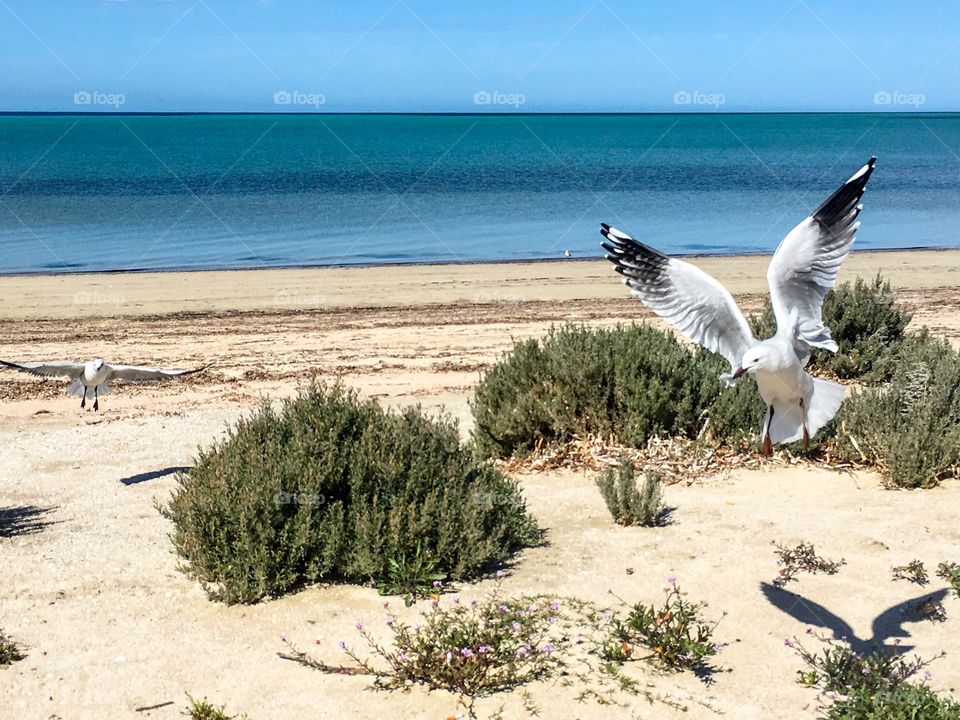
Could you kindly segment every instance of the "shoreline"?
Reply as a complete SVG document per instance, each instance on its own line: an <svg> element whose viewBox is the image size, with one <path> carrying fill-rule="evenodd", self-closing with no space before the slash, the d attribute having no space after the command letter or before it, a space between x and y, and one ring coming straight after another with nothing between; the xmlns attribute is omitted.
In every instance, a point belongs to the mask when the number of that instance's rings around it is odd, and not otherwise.
<svg viewBox="0 0 960 720"><path fill-rule="evenodd" d="M93 270L71 270L55 269L39 271L0 272L0 280L8 278L55 277L61 276L166 274L174 273L251 272L286 270L363 269L491 265L489 266L528 264L590 262L602 260L603 256L590 257L559 257L500 259L496 260L483 259L452 261L446 260L402 261L375 263L324 263L287 264L253 267L171 267L149 268L120 268ZM733 258L769 256L773 253L760 251L693 253L671 253L670 257L691 260L718 258ZM916 246L851 250L851 255L869 253L948 252L960 249L960 240L956 247Z"/></svg>
<svg viewBox="0 0 960 720"><path fill-rule="evenodd" d="M81 319L196 313L326 311L345 309L507 304L515 305L539 301L561 303L578 300L608 302L630 297L606 259L562 259L520 262L392 265L218 270L65 273L0 276L0 320ZM884 275L895 289L920 290L960 287L960 249L853 251L840 270L839 282ZM766 273L770 254L684 256L689 261L717 278L736 296L746 297L767 294Z"/></svg>

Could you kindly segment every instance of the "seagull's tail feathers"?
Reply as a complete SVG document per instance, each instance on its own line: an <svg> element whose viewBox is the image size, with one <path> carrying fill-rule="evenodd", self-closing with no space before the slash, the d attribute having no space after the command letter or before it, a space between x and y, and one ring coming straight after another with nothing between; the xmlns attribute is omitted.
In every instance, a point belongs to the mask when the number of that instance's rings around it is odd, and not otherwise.
<svg viewBox="0 0 960 720"><path fill-rule="evenodd" d="M816 378L813 378L813 390L806 404L807 427L811 439L818 430L829 422L836 414L845 397L845 389L843 385L833 382Z"/></svg>
<svg viewBox="0 0 960 720"><path fill-rule="evenodd" d="M66 388L66 392L71 395L82 395L84 391L84 386L79 380L75 380Z"/></svg>
<svg viewBox="0 0 960 720"><path fill-rule="evenodd" d="M845 396L845 389L842 385L830 381L813 378L813 388L805 403L806 425L809 437L813 438L819 430L831 420L838 410ZM804 414L798 402L776 400L773 405L774 412L772 421L769 421L769 431L772 442L776 444L785 444L802 440Z"/></svg>
<svg viewBox="0 0 960 720"><path fill-rule="evenodd" d="M110 389L109 384L103 383L97 386L97 395L101 396L106 395L110 393Z"/></svg>

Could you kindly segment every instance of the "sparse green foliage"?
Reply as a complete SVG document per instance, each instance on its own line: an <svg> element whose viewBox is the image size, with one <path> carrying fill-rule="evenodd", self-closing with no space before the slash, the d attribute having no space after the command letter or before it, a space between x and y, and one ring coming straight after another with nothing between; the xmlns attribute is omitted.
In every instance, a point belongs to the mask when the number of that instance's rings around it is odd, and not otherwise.
<svg viewBox="0 0 960 720"><path fill-rule="evenodd" d="M879 646L869 653L861 654L854 651L846 644L818 634L817 639L825 646L819 652L808 649L796 638L785 643L797 653L807 668L798 672L798 683L820 689L830 701L825 709L827 720L890 720L896 718L906 720L936 720L940 718L960 719L956 712L960 706L938 697L922 684L913 684L908 681L942 655L925 660L918 657L909 660L887 647ZM917 711L931 714L913 714Z"/></svg>
<svg viewBox="0 0 960 720"><path fill-rule="evenodd" d="M647 470L642 488L637 487L636 471L633 462L629 459L623 459L616 471L610 467L596 478L596 483L615 522L623 526L636 525L651 527L660 524L665 517L666 509L662 501L662 479L658 473Z"/></svg>
<svg viewBox="0 0 960 720"><path fill-rule="evenodd" d="M951 587L958 597L960 597L960 565L953 562L942 562L938 565L937 576L945 580Z"/></svg>
<svg viewBox="0 0 960 720"><path fill-rule="evenodd" d="M863 459L880 465L889 486L908 489L933 487L943 479L955 475L960 461L960 355L946 343L921 334L905 342L898 352L897 366L889 383L882 386L862 389L844 402L838 415L840 430L837 446L840 454L852 459Z"/></svg>
<svg viewBox="0 0 960 720"><path fill-rule="evenodd" d="M274 409L267 403L250 418L243 419L224 441L201 453L193 469L178 477L178 488L164 514L174 522L173 545L213 598L229 602L254 602L266 596L279 596L305 583L326 579L368 583L388 580L392 560L416 561L423 572L459 579L475 576L539 537L515 482L491 465L474 461L461 445L457 427L450 421L429 419L416 409L388 413L373 400L363 401L339 386L316 386Z"/></svg>
<svg viewBox="0 0 960 720"><path fill-rule="evenodd" d="M780 568L778 575L771 583L777 587L783 587L789 582L795 580L797 575L804 571L812 574L823 573L830 575L836 574L841 566L845 564L845 560L833 561L817 556L815 548L811 543L802 542L792 548L770 541L776 548L775 553L778 557L777 563Z"/></svg>
<svg viewBox="0 0 960 720"><path fill-rule="evenodd" d="M603 705L622 704L617 697L644 695L650 701L658 700L677 706L668 699L654 696L620 671L620 663L610 659L599 659L596 654L609 643L610 615L589 602L538 595L504 596L498 581L495 589L482 598L468 602L446 596L435 599L420 614L419 623L411 625L385 605L390 641L386 645L362 621L355 624L362 643L359 649L343 641L338 645L349 661L345 664L321 660L298 649L284 637L290 652L281 656L325 673L372 676L377 687L396 690L416 683L457 694L466 707L470 718L476 718L475 699L495 693L521 688L535 680L557 679L556 688L575 688L577 701L593 700ZM540 713L531 696L522 690L522 705L528 715L535 716Z"/></svg>
<svg viewBox="0 0 960 720"><path fill-rule="evenodd" d="M833 703L827 710L824 720L960 720L960 704L952 699L940 697L927 686L907 683L888 691L870 692L859 690L851 692L848 696Z"/></svg>
<svg viewBox="0 0 960 720"><path fill-rule="evenodd" d="M638 648L644 648L649 654L643 657L668 669L679 670L687 669L701 671L706 668L708 659L718 652L720 646L713 641L713 633L719 621L708 623L701 618L701 611L705 604L690 602L677 585L675 580L671 577L663 606L659 608L641 603L637 603L631 607L625 619L612 618L610 635L603 649L604 656L610 660L621 662L630 659L639 659Z"/></svg>
<svg viewBox="0 0 960 720"><path fill-rule="evenodd" d="M190 718L190 720L248 720L248 715L228 715L225 710L225 706L214 706L205 699L201 700L196 700L188 695L190 702L189 708L182 714Z"/></svg>
<svg viewBox="0 0 960 720"><path fill-rule="evenodd" d="M425 556L418 542L413 558L408 560L406 554L402 553L396 558L389 559L385 578L378 584L378 591L384 595L402 595L407 605L411 605L418 598L426 597L434 587L440 584L445 578L444 573L436 572L436 561Z"/></svg>
<svg viewBox="0 0 960 720"><path fill-rule="evenodd" d="M0 667L4 667L21 660L26 657L18 644L9 639L0 630Z"/></svg>
<svg viewBox="0 0 960 720"><path fill-rule="evenodd" d="M904 565L892 567L893 578L898 579L907 580L919 585L926 585L929 581L926 569L922 561L915 559Z"/></svg>
<svg viewBox="0 0 960 720"><path fill-rule="evenodd" d="M894 302L890 283L879 275L870 282L857 278L853 284L843 283L828 293L823 303L822 317L838 347L837 354L817 349L811 353L810 370L829 373L843 379L858 379L868 383L883 381L891 377L896 366L898 349L905 337L905 329L911 319L911 314L902 306ZM773 335L776 329L771 305L768 301L762 313L750 317L751 327L757 337L765 338Z"/></svg>

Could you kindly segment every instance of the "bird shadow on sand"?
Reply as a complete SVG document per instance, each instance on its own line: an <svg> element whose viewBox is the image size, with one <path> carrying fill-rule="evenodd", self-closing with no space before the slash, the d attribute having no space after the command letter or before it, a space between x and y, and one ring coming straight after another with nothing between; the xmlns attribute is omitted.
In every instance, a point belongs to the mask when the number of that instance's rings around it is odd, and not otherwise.
<svg viewBox="0 0 960 720"><path fill-rule="evenodd" d="M0 507L0 538L6 538L34 534L39 532L55 522L46 518L56 508L52 507L26 506L12 506L10 507Z"/></svg>
<svg viewBox="0 0 960 720"><path fill-rule="evenodd" d="M768 583L761 583L761 591L769 602L780 610L806 625L823 628L831 632L834 639L848 643L853 651L862 654L869 654L882 645L895 654L902 654L912 650L912 646L902 644L886 645L887 640L912 637L910 632L904 628L904 623L921 621L929 618L922 609L930 603L943 601L949 590L943 589L912 598L887 609L875 617L872 623L872 638L859 638L848 623L821 605L789 590L778 588Z"/></svg>
<svg viewBox="0 0 960 720"><path fill-rule="evenodd" d="M189 466L172 466L161 469L137 474L123 478L120 481L123 485L128 486L161 478L173 474L181 472L185 472L191 469Z"/></svg>

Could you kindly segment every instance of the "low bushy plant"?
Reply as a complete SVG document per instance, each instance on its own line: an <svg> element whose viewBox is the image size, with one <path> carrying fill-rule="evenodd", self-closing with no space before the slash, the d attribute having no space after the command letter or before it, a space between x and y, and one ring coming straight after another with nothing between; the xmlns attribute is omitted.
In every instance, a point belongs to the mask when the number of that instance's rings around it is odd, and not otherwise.
<svg viewBox="0 0 960 720"><path fill-rule="evenodd" d="M944 342L921 334L905 342L898 352L896 368L889 383L876 387L862 389L844 402L838 415L840 431L837 446L840 455L849 459L865 460L879 465L889 486L908 489L933 487L944 478L954 476L960 463L960 354Z"/></svg>
<svg viewBox="0 0 960 720"><path fill-rule="evenodd" d="M490 464L475 461L462 445L454 422L428 418L417 409L389 412L372 400L362 401L340 386L315 386L275 408L266 404L231 430L226 439L200 454L194 467L177 478L177 488L164 513L173 522L173 545L213 598L234 603L281 595L301 585L323 579L369 583L390 579L391 560L417 557L421 566L455 580L475 576L537 539L539 534L526 510L518 485Z"/></svg>
<svg viewBox="0 0 960 720"><path fill-rule="evenodd" d="M858 379L869 384L890 379L896 366L899 347L906 337L905 330L912 316L903 306L896 303L889 282L879 275L869 282L858 277L853 284L841 283L826 295L822 309L822 317L838 347L837 353L816 349L812 351L809 369L824 372L842 379ZM771 305L768 301L762 312L749 318L756 337L766 338L775 334L776 327Z"/></svg>
<svg viewBox="0 0 960 720"><path fill-rule="evenodd" d="M0 630L0 667L8 666L15 662L22 660L25 656L19 645L8 638Z"/></svg>
<svg viewBox="0 0 960 720"><path fill-rule="evenodd" d="M824 720L960 720L960 704L951 698L945 698L938 695L927 686L909 683L897 686L894 690L875 692L857 690L830 705L823 716Z"/></svg>
<svg viewBox="0 0 960 720"><path fill-rule="evenodd" d="M823 645L821 650L810 650L797 639L785 641L800 657L807 669L798 672L798 682L806 686L818 688L829 701L825 709L828 720L851 720L901 718L913 720L958 717L950 714L960 707L951 701L941 699L922 684L911 683L910 680L943 654L925 660L919 657L908 659L891 648L880 646L865 654L857 653L847 644L822 635L815 635ZM911 714L917 710L934 714Z"/></svg>
<svg viewBox="0 0 960 720"><path fill-rule="evenodd" d="M904 565L893 567L891 571L895 580L905 580L920 585L926 585L929 581L926 569L922 561L915 559Z"/></svg>
<svg viewBox="0 0 960 720"><path fill-rule="evenodd" d="M476 387L472 407L476 423L472 437L484 457L505 457L530 451L541 444L567 441L576 436L613 436L623 445L641 447L656 434L697 438L705 426L718 439L739 438L758 429L764 411L753 383L744 383L735 401L713 425L706 421L723 387L718 375L729 370L725 361L715 354L682 344L673 333L645 325L620 326L608 329L589 329L573 325L551 330L543 341L532 339L516 343L512 351L485 373Z"/></svg>
<svg viewBox="0 0 960 720"><path fill-rule="evenodd" d="M619 661L631 659L648 659L667 669L703 671L707 668L708 659L717 653L720 647L713 639L713 633L720 620L708 623L700 616L705 603L690 602L672 577L668 582L663 605L659 607L636 602L629 610L624 619L612 618L610 636L602 651L608 659ZM638 651L642 648L647 654L642 657Z"/></svg>
<svg viewBox="0 0 960 720"><path fill-rule="evenodd" d="M597 476L596 483L607 506L615 522L623 526L638 525L651 527L662 523L667 513L666 509L662 501L662 479L659 474L648 470L645 474L643 486L638 489L635 465L630 459L623 459L616 470L609 468Z"/></svg>
<svg viewBox="0 0 960 720"><path fill-rule="evenodd" d="M200 701L188 696L191 705L182 714L190 718L190 720L248 720L248 715L229 715L226 713L225 706L216 706L204 699Z"/></svg>
<svg viewBox="0 0 960 720"><path fill-rule="evenodd" d="M937 570L937 576L945 580L958 597L960 597L960 567L957 563L944 561L939 564Z"/></svg>
<svg viewBox="0 0 960 720"><path fill-rule="evenodd" d="M520 688L524 708L529 716L538 716L540 711L525 687L536 680L554 681L551 687L573 689L578 693L571 700L584 701L591 699L603 705L624 705L618 697L643 695L651 702L657 700L685 710L668 698L654 696L620 671L623 665L614 658L598 658L609 644L612 613L579 599L532 595L509 596L502 592L499 572L497 586L483 597L467 602L458 597L438 596L420 611L416 624L405 620L385 603L387 640L378 639L382 632L357 621L355 627L362 642L356 647L341 640L338 649L348 657L347 664L326 660L300 650L285 637L281 638L289 650L284 657L325 673L371 676L377 688L404 689L415 683L456 694L467 709L468 718L477 718L476 699ZM503 717L503 708L492 717Z"/></svg>
<svg viewBox="0 0 960 720"><path fill-rule="evenodd" d="M793 548L771 541L775 548L775 553L778 557L777 564L780 568L777 577L771 582L774 586L782 588L788 583L796 580L796 576L803 572L813 574L822 573L830 575L836 574L841 566L846 565L845 560L834 561L823 558L817 554L815 548L811 543L801 542Z"/></svg>

